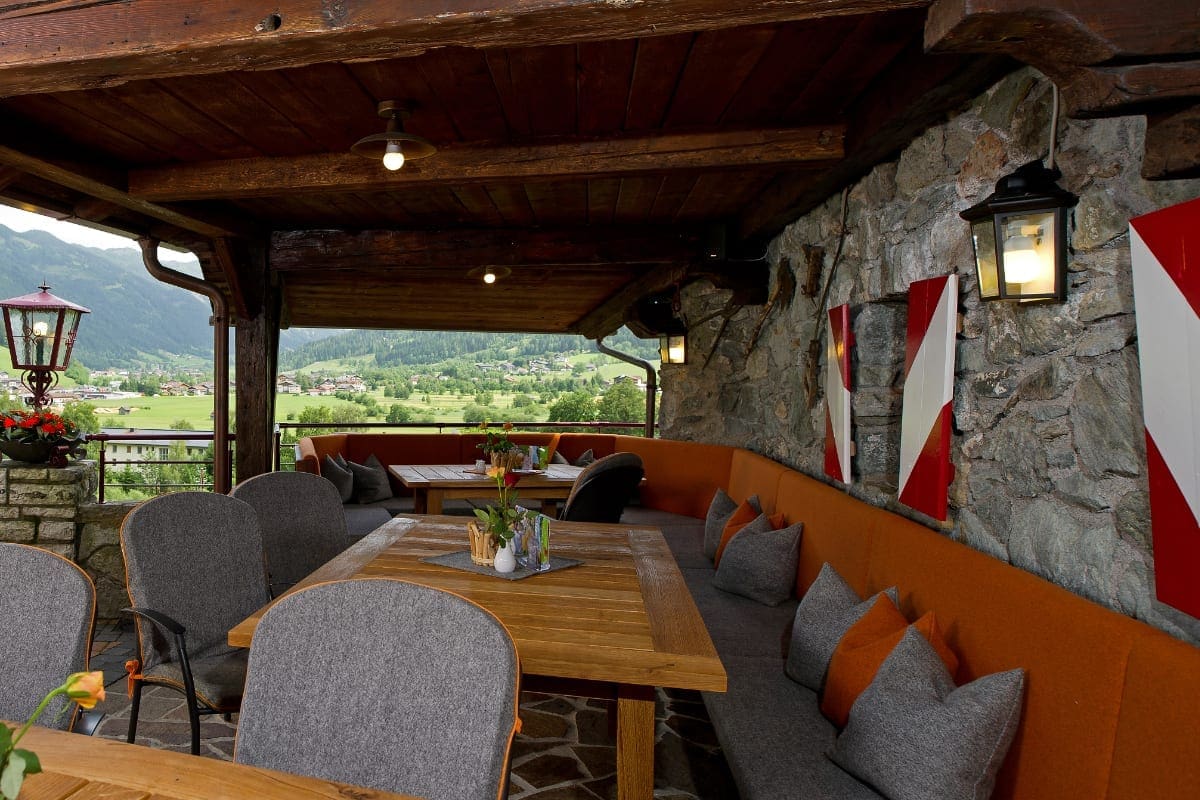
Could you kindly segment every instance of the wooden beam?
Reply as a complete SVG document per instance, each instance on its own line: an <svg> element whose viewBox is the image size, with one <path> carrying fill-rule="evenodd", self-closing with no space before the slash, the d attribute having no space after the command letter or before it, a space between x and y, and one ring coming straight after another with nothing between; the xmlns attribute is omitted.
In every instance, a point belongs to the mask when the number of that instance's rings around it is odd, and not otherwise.
<svg viewBox="0 0 1200 800"><path fill-rule="evenodd" d="M398 3L393 0L357 0L353 4L326 0L283 0L265 5L236 0L125 0L121 2L53 3L40 7L45 13L30 13L30 3L0 4L0 96L112 86L129 81L240 70L275 69L324 62L408 57L436 47L508 48L641 37L842 15L862 14L925 6L929 0L776 0L770 3L749 3L724 0L522 0L443 0L439 2Z"/></svg>
<svg viewBox="0 0 1200 800"><path fill-rule="evenodd" d="M393 173L377 162L348 153L311 155L294 158L258 158L186 164L130 171L128 179L131 194L147 201L259 197L306 193L380 191L415 185L458 185L505 180L563 179L681 170L831 161L841 158L844 127L835 125L802 128L678 134L511 147L450 146L425 159L408 164Z"/></svg>
<svg viewBox="0 0 1200 800"><path fill-rule="evenodd" d="M1109 67L1078 68L1070 71L1070 78L1060 84L1065 111L1072 117L1081 118L1120 116L1141 113L1184 101L1200 100L1200 61L1191 60L1162 63L1140 64Z"/></svg>
<svg viewBox="0 0 1200 800"><path fill-rule="evenodd" d="M74 216L79 219L99 223L110 217L120 209L118 205L109 201L88 197L74 204Z"/></svg>
<svg viewBox="0 0 1200 800"><path fill-rule="evenodd" d="M235 451L237 477L239 482L272 470L274 465L275 382L277 365L279 330L279 295L271 285L263 247L227 249L236 259L232 271L240 276L243 293L260 298L250 316L237 316L235 334L236 379L237 383L235 424L237 445Z"/></svg>
<svg viewBox="0 0 1200 800"><path fill-rule="evenodd" d="M1156 0L1152 5L1124 0L1040 0L1035 4L1025 0L936 0L929 9L925 32L926 49L936 52L986 53L1010 55L1028 64L1092 65L1115 60L1158 60L1157 57L1198 52L1196 31L1200 25L1200 5L1194 0Z"/></svg>
<svg viewBox="0 0 1200 800"><path fill-rule="evenodd" d="M682 281L687 273L687 266L669 266L655 269L627 285L579 320L573 327L573 331L590 339L599 339L614 333L626 323L629 311L639 299L645 296L665 289Z"/></svg>
<svg viewBox="0 0 1200 800"><path fill-rule="evenodd" d="M94 165L85 166L42 157L0 142L0 166L7 166L78 192L88 196L169 224L182 229L210 237L230 236L247 234L253 229L243 221L224 220L212 215L164 205L132 196L121 187L124 182L122 176Z"/></svg>
<svg viewBox="0 0 1200 800"><path fill-rule="evenodd" d="M0 192L20 179L23 173L15 168L4 166L0 166Z"/></svg>
<svg viewBox="0 0 1200 800"><path fill-rule="evenodd" d="M819 172L791 171L776 178L758 198L743 211L738 223L738 234L741 239L770 238L800 216L823 202L842 187L858 179L876 165L893 157L929 126L939 122L949 113L962 106L1014 68L1013 62L1004 57L925 56L915 48L900 57L850 109L845 159L832 168Z"/></svg>
<svg viewBox="0 0 1200 800"><path fill-rule="evenodd" d="M480 266L548 266L687 263L699 254L702 236L698 228L598 228L551 230L474 230L418 231L377 230L352 232L334 230L274 232L268 256L271 270L276 273L345 270L381 272L422 268L459 269Z"/></svg>
<svg viewBox="0 0 1200 800"><path fill-rule="evenodd" d="M1142 176L1149 180L1179 179L1200 177L1200 104L1177 112L1148 115L1145 150L1142 168Z"/></svg>

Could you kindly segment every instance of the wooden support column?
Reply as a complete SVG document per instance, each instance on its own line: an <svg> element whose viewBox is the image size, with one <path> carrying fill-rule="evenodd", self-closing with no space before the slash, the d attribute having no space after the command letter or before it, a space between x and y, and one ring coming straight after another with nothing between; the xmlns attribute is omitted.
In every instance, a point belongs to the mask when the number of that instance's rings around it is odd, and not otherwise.
<svg viewBox="0 0 1200 800"><path fill-rule="evenodd" d="M280 294L269 279L265 244L247 246L219 239L214 245L215 258L229 278L229 286L237 287L240 298L232 304L235 311L236 438L235 453L235 476L237 483L272 470L274 461L275 386L279 335Z"/></svg>

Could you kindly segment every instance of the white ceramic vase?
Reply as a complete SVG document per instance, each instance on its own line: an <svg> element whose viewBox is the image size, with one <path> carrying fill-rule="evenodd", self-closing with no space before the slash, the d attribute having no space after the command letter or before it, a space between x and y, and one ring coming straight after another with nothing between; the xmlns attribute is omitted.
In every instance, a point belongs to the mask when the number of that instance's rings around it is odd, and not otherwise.
<svg viewBox="0 0 1200 800"><path fill-rule="evenodd" d="M510 538L501 548L497 550L494 561L494 569L500 573L509 573L513 572L516 566L516 560L513 547L513 542Z"/></svg>

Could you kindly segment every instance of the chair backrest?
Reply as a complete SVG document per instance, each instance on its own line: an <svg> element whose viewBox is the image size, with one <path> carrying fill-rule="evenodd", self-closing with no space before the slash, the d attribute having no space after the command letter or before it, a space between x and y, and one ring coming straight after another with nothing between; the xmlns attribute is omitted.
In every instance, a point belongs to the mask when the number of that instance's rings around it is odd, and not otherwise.
<svg viewBox="0 0 1200 800"><path fill-rule="evenodd" d="M490 800L504 796L510 744L518 722L519 664L515 647L505 627L489 612L457 595L411 583L379 577L317 584L281 598L260 620L252 643L234 758L242 763L424 797Z"/></svg>
<svg viewBox="0 0 1200 800"><path fill-rule="evenodd" d="M618 523L625 507L644 475L642 460L636 453L618 452L597 460L584 469L577 477L559 518L572 521Z"/></svg>
<svg viewBox="0 0 1200 800"><path fill-rule="evenodd" d="M126 565L129 594L133 605L165 613L186 627L188 654L194 656L225 646L228 631L269 601L261 537L255 510L243 501L224 495L201 492L183 492L156 497L142 503L127 515L121 529L121 543ZM138 623L139 641L143 670L170 659L170 646L158 626Z"/></svg>
<svg viewBox="0 0 1200 800"><path fill-rule="evenodd" d="M266 558L271 594L276 596L340 553L349 543L344 508L337 490L330 481L314 474L299 472L271 472L252 477L233 489L231 496L248 503L257 513Z"/></svg>
<svg viewBox="0 0 1200 800"><path fill-rule="evenodd" d="M20 544L0 543L0 704L0 718L20 723L28 718L45 695L58 686L72 673L86 670L95 610L95 591L92 581L77 565L50 551ZM38 724L65 730L72 722L71 702L60 696L42 713Z"/></svg>

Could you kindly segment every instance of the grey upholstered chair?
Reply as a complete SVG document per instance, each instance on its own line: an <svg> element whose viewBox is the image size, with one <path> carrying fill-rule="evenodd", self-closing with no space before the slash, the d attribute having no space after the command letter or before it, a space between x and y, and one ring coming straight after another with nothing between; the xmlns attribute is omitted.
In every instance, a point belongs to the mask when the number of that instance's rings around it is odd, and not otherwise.
<svg viewBox="0 0 1200 800"><path fill-rule="evenodd" d="M251 505L257 513L266 559L271 595L277 596L340 553L349 543L344 509L338 491L330 481L315 474L300 472L271 472L252 477L234 488L230 495Z"/></svg>
<svg viewBox="0 0 1200 800"><path fill-rule="evenodd" d="M161 496L142 503L127 515L120 534L126 564L129 592L137 622L140 670L134 672L128 741L134 742L143 684L166 685L184 693L188 705L192 754L199 753L199 714L230 713L239 709L245 675L246 651L226 645L227 631L270 601L256 512L246 503L224 495L198 492L186 492Z"/></svg>
<svg viewBox="0 0 1200 800"><path fill-rule="evenodd" d="M598 459L586 467L577 477L559 518L572 521L614 523L619 522L623 511L644 476L644 467L640 456L633 453L620 452Z"/></svg>
<svg viewBox="0 0 1200 800"><path fill-rule="evenodd" d="M86 670L95 612L95 591L92 581L77 565L50 551L20 544L0 543L0 718L20 722L28 718L46 694L63 683L70 674ZM60 695L41 715L38 724L59 729L69 729L73 719L72 703Z"/></svg>
<svg viewBox="0 0 1200 800"><path fill-rule="evenodd" d="M261 618L254 635L235 753L236 762L429 798L495 800L506 794L509 750L518 722L519 666L516 649L506 629L490 612L456 595L412 583L382 577L316 584L283 597Z"/></svg>

